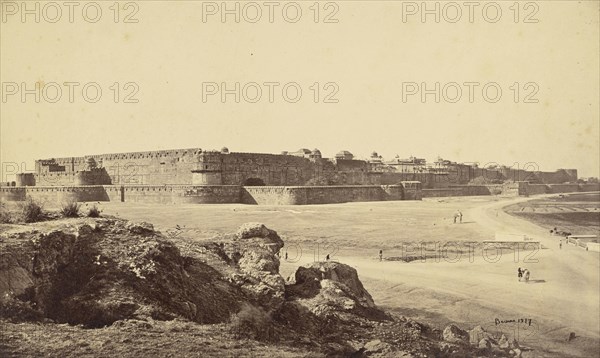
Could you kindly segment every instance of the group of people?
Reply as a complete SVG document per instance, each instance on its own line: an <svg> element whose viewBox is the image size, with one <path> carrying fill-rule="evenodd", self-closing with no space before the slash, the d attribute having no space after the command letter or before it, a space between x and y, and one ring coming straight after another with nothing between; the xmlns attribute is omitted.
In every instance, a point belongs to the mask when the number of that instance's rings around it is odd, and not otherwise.
<svg viewBox="0 0 600 358"><path fill-rule="evenodd" d="M550 234L560 236L559 241L559 249L562 249L563 243L563 238L567 244L568 242L568 237L573 234L571 232L561 231L558 230L557 227L554 227L554 228L550 230ZM587 251L587 246L586 249Z"/></svg>
<svg viewBox="0 0 600 358"><path fill-rule="evenodd" d="M560 231L556 228L558 227L554 227L554 228L550 230L550 234L555 235L557 235L567 237L571 235L573 234L570 232L560 230L562 231Z"/></svg>
<svg viewBox="0 0 600 358"><path fill-rule="evenodd" d="M521 269L519 266L518 271L518 279L520 283L524 277L526 283L527 281L528 283L530 276L530 272L527 268Z"/></svg>

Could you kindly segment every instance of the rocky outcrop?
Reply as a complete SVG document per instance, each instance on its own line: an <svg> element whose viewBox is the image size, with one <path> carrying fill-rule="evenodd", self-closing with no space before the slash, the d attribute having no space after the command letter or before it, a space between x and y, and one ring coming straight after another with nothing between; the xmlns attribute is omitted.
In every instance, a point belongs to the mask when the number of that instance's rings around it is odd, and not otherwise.
<svg viewBox="0 0 600 358"><path fill-rule="evenodd" d="M279 309L285 300L285 282L279 273L280 262L278 254L284 245L282 240L275 231L267 228L263 223L246 223L240 227L236 233L217 238L213 241L218 245L207 245L205 248L219 257L224 258L235 270L226 269L222 272L231 282L240 287L245 294L256 304L264 308L268 311L275 311Z"/></svg>
<svg viewBox="0 0 600 358"><path fill-rule="evenodd" d="M256 301L271 306L281 305L284 298L284 281L278 273L279 261L275 254L284 244L275 232L259 225L245 226L242 234L229 243L231 257L220 258L220 263L230 269L220 271L198 258L182 255L177 245L154 230L151 224L104 219L84 219L65 223L60 221L45 223L41 231L35 225L22 228L21 232L3 235L1 243L6 254L0 257L0 295L13 297L30 303L45 316L59 322L82 324L94 327L108 325L117 320L132 318L170 319L180 317L202 323L225 322L237 311L243 302ZM239 286L232 277L242 281ZM223 250L222 246L216 246L216 251Z"/></svg>
<svg viewBox="0 0 600 358"><path fill-rule="evenodd" d="M316 316L348 320L355 316L378 320L385 320L387 316L377 308L371 296L364 288L355 269L342 263L327 261L329 262L317 262L298 268L291 279L286 292L288 299L300 305Z"/></svg>

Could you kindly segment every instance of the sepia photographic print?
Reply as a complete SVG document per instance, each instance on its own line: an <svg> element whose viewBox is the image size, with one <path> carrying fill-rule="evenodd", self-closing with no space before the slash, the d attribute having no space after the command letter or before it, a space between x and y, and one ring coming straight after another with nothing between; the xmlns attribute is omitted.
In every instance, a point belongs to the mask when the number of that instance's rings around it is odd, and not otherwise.
<svg viewBox="0 0 600 358"><path fill-rule="evenodd" d="M0 0L0 357L558 357L600 357L600 1L594 0L403 1L399 0L94 0Z"/></svg>

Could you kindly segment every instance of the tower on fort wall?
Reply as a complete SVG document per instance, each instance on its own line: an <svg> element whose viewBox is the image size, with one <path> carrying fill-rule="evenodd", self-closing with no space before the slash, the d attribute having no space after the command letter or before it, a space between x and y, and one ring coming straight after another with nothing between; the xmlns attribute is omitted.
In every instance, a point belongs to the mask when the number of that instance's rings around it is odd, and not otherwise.
<svg viewBox="0 0 600 358"><path fill-rule="evenodd" d="M578 173L577 169L565 169L565 171L569 177L569 181L575 183L573 182L577 182L578 178Z"/></svg>
<svg viewBox="0 0 600 358"><path fill-rule="evenodd" d="M203 152L198 155L198 160L197 167L192 170L192 185L222 185L222 175L223 165L221 155L226 155L218 152Z"/></svg>
<svg viewBox="0 0 600 358"><path fill-rule="evenodd" d="M33 173L18 173L20 174L16 174L16 186L22 187L23 186L35 186L36 182L35 177Z"/></svg>

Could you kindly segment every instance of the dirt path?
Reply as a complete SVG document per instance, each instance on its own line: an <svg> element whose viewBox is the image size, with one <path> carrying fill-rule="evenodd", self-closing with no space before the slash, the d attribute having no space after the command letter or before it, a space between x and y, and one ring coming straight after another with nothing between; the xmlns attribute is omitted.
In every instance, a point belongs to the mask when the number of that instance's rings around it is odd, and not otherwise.
<svg viewBox="0 0 600 358"><path fill-rule="evenodd" d="M518 198L504 201L483 203L465 212L465 220L472 222L491 232L526 234L541 242L545 248L535 253L506 253L495 263L493 250L485 260L482 252L475 252L472 259L463 255L455 263L443 260L424 263L417 261L408 264L396 261L379 262L376 258L353 255L344 257L340 260L356 267L366 287L372 294L378 304L406 315L425 320L441 326L449 322L460 322L469 327L480 325L512 335L525 344L536 349L530 353L534 356L588 356L597 349L600 334L599 319L599 255L564 243L561 251L558 246L558 238L551 236L547 230L503 212L502 207L530 199ZM518 267L526 267L532 272L531 283L518 282L516 273ZM496 326L495 320L511 320L521 318L532 319L532 325L500 324ZM564 341L571 331L581 338L568 344Z"/></svg>

